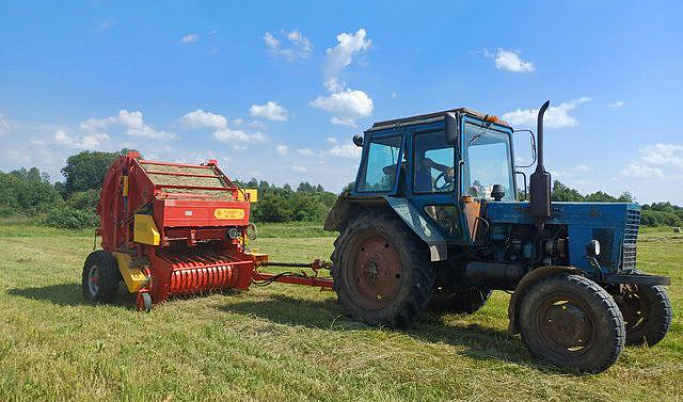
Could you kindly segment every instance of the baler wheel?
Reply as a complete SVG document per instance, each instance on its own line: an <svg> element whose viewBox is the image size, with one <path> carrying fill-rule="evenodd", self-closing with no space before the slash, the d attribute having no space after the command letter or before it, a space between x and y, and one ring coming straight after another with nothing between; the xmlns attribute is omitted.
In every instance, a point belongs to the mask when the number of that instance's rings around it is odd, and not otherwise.
<svg viewBox="0 0 683 402"><path fill-rule="evenodd" d="M620 295L615 295L615 299L621 311L625 321L626 335L626 345L639 345L646 344L651 347L658 343L666 336L672 321L672 310L669 298L664 288L660 286L626 285Z"/></svg>
<svg viewBox="0 0 683 402"><path fill-rule="evenodd" d="M139 292L137 296L136 304L137 304L138 311L143 311L148 313L151 311L152 307L152 300L150 295L149 292L145 291L143 292Z"/></svg>
<svg viewBox="0 0 683 402"><path fill-rule="evenodd" d="M335 249L332 255L332 275L334 279L334 288L343 307L352 318L372 325L407 326L426 309L433 290L436 274L435 269L429 258L428 249L404 223L390 212L372 210L360 214L347 225L335 242Z"/></svg>
<svg viewBox="0 0 683 402"><path fill-rule="evenodd" d="M92 302L101 302L105 303L110 302L114 299L117 293L120 279L120 274L116 260L111 253L103 250L99 250L91 253L87 258L85 262L82 274L82 290L85 297Z"/></svg>
<svg viewBox="0 0 683 402"><path fill-rule="evenodd" d="M520 324L523 341L532 354L562 368L581 372L598 373L605 370L615 363L625 343L625 331L623 318L615 301L605 290L593 281L582 276L565 274L551 276L540 281L527 290L523 299L520 314Z"/></svg>

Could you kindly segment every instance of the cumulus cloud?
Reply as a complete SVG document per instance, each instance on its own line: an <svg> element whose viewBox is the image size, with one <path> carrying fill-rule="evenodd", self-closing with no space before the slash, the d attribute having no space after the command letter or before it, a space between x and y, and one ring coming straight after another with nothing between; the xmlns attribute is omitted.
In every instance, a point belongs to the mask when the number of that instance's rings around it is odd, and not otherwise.
<svg viewBox="0 0 683 402"><path fill-rule="evenodd" d="M337 157L348 158L359 158L362 152L362 148L358 147L353 144L346 144L344 145L336 145L328 151L330 155Z"/></svg>
<svg viewBox="0 0 683 402"><path fill-rule="evenodd" d="M10 125L8 121L4 116L3 114L0 114L0 136L2 136L8 134L10 129Z"/></svg>
<svg viewBox="0 0 683 402"><path fill-rule="evenodd" d="M343 70L352 63L354 55L366 50L371 46L371 40L366 38L367 34L364 29L360 29L354 33L342 33L336 36L338 43L335 47L326 49L326 60L324 68L324 85L331 94L327 96L319 96L308 104L314 107L327 111L334 115L330 118L333 124L346 125L356 127L355 119L370 116L374 108L373 100L363 91L348 88L345 83L340 81L340 75Z"/></svg>
<svg viewBox="0 0 683 402"><path fill-rule="evenodd" d="M303 173L307 171L307 168L304 166L296 164L293 164L291 167L293 171L301 173Z"/></svg>
<svg viewBox="0 0 683 402"><path fill-rule="evenodd" d="M250 109L250 114L255 117L262 118L274 121L287 121L287 110L276 102L272 101L268 101L265 105L252 105Z"/></svg>
<svg viewBox="0 0 683 402"><path fill-rule="evenodd" d="M640 158L628 164L619 172L619 177L628 177L641 179L664 178L678 178L683 177L683 145L679 144L667 144L657 143L639 149Z"/></svg>
<svg viewBox="0 0 683 402"><path fill-rule="evenodd" d="M568 114L579 105L592 100L587 97L582 97L571 101L561 103L557 106L551 106L546 112L544 120L544 126L551 128L564 128L577 126L579 123L577 119ZM514 126L535 126L537 121L538 109L519 109L506 113L502 115L503 120L507 121Z"/></svg>
<svg viewBox="0 0 683 402"><path fill-rule="evenodd" d="M163 131L159 131L144 123L142 112L138 111L129 112L128 110L120 110L117 115L103 118L91 118L81 122L80 126L81 130L88 133L105 134L101 131L112 125L118 125L126 128L126 134L130 136L162 140L171 140L176 138L176 134Z"/></svg>
<svg viewBox="0 0 683 402"><path fill-rule="evenodd" d="M293 61L299 59L307 59L313 50L313 45L310 40L306 37L298 30L296 29L289 32L282 30L280 33L282 40L287 42L283 46L283 42L270 32L266 32L263 37L264 42L270 54L276 57L281 57L288 61Z"/></svg>
<svg viewBox="0 0 683 402"><path fill-rule="evenodd" d="M183 44L187 44L195 42L199 40L199 35L195 33L191 33L184 36L180 39L180 43Z"/></svg>
<svg viewBox="0 0 683 402"><path fill-rule="evenodd" d="M180 118L180 123L184 128L191 129L207 128L220 129L226 128L228 123L227 118L219 114L215 114L210 112L206 112L201 109L197 109L196 111L190 112Z"/></svg>
<svg viewBox="0 0 683 402"><path fill-rule="evenodd" d="M226 128L215 131L213 135L215 139L221 142L232 144L237 142L246 143L260 143L266 141L266 137L262 133L258 132L251 134L245 132L241 130L234 130Z"/></svg>
<svg viewBox="0 0 683 402"><path fill-rule="evenodd" d="M312 156L314 155L314 151L312 149L308 148L301 148L303 149L298 149L298 153L303 156Z"/></svg>
<svg viewBox="0 0 683 402"><path fill-rule="evenodd" d="M53 137L56 144L70 148L81 149L98 149L101 145L103 141L107 141L110 139L108 135L103 133L96 133L80 137L73 137L68 135L66 131L61 129L56 131Z"/></svg>
<svg viewBox="0 0 683 402"><path fill-rule="evenodd" d="M619 108L623 106L624 106L625 103L622 101L618 101L614 102L607 105L611 108Z"/></svg>
<svg viewBox="0 0 683 402"><path fill-rule="evenodd" d="M497 69L505 70L515 72L531 72L535 70L533 63L528 61L524 61L521 57L521 52L514 50L508 50L499 47L495 53L484 50L484 57L493 58Z"/></svg>
<svg viewBox="0 0 683 402"><path fill-rule="evenodd" d="M339 83L339 76L343 69L350 65L355 54L368 49L371 45L371 40L366 38L366 30L360 29L354 33L342 33L336 36L338 43L336 47L326 49L325 80L325 85L329 90L334 92L342 90L346 85Z"/></svg>
<svg viewBox="0 0 683 402"><path fill-rule="evenodd" d="M286 145L277 145L275 149L276 149L276 153L281 156L283 156L287 154L288 152L288 146Z"/></svg>
<svg viewBox="0 0 683 402"><path fill-rule="evenodd" d="M370 116L374 107L372 99L364 92L359 90L346 89L346 90L334 93L326 97L321 96L310 102L311 106L333 113L334 115L331 119L332 124L348 125L356 128L355 119Z"/></svg>

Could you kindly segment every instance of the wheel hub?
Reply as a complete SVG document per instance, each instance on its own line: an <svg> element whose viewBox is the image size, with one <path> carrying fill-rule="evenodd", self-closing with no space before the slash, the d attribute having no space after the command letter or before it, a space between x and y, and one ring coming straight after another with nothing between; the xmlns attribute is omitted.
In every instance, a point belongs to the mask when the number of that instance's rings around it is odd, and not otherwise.
<svg viewBox="0 0 683 402"><path fill-rule="evenodd" d="M347 278L356 295L357 302L367 309L379 309L390 303L398 292L401 277L399 256L391 244L381 235L377 235L366 238L358 244L349 274Z"/></svg>
<svg viewBox="0 0 683 402"><path fill-rule="evenodd" d="M92 295L96 295L99 289L99 275L98 268L97 266L93 266L88 274L88 286L89 290Z"/></svg>
<svg viewBox="0 0 683 402"><path fill-rule="evenodd" d="M593 324L592 319L585 309L580 305L569 300L561 300L546 304L545 308L540 311L540 328L546 344L551 348L563 353L580 351L591 343L593 336Z"/></svg>

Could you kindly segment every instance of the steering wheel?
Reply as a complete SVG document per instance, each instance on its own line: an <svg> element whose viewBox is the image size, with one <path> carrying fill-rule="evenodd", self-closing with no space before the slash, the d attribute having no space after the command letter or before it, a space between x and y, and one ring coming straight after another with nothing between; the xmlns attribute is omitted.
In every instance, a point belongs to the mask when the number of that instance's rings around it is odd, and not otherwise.
<svg viewBox="0 0 683 402"><path fill-rule="evenodd" d="M434 187L436 191L442 191L446 190L452 185L454 181L454 177L450 176L447 176L445 171L442 171L436 178L434 182ZM439 183L442 179L443 180L443 184L439 184Z"/></svg>

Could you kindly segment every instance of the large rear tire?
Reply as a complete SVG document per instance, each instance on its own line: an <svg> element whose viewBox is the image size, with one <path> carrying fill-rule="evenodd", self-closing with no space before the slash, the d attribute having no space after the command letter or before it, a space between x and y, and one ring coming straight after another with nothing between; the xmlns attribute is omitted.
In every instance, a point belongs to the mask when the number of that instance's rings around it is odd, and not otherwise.
<svg viewBox="0 0 683 402"><path fill-rule="evenodd" d="M522 301L520 313L520 324L523 341L532 354L564 369L593 373L602 372L615 363L625 343L625 331L623 318L613 298L598 284L582 276L567 274L551 276L540 281L528 289Z"/></svg>
<svg viewBox="0 0 683 402"><path fill-rule="evenodd" d="M372 210L360 214L350 222L335 241L335 249L332 255L334 287L342 306L353 319L373 325L406 326L424 312L431 297L435 280L435 269L429 258L427 246L391 212Z"/></svg>
<svg viewBox="0 0 683 402"><path fill-rule="evenodd" d="M661 341L667 334L672 321L672 310L669 298L664 288L660 286L625 285L620 294L614 296L624 318L626 331L626 345L639 345L646 344L651 347Z"/></svg>
<svg viewBox="0 0 683 402"><path fill-rule="evenodd" d="M91 253L87 258L85 262L82 274L82 288L85 298L92 302L101 302L105 303L110 302L114 299L117 293L120 279L120 274L115 257L110 252L99 250Z"/></svg>

